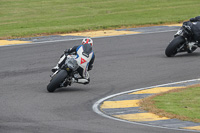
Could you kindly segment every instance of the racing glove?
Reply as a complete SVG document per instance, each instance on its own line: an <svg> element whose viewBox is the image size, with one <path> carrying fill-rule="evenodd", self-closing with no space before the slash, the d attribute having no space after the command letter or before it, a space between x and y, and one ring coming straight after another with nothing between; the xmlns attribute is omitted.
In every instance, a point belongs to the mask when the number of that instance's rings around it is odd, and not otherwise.
<svg viewBox="0 0 200 133"><path fill-rule="evenodd" d="M63 52L66 54L70 53L70 49L67 49Z"/></svg>

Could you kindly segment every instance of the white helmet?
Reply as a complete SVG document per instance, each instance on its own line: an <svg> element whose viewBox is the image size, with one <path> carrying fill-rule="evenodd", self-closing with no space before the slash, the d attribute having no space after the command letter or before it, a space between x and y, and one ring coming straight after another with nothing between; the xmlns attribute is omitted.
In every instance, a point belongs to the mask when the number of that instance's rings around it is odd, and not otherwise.
<svg viewBox="0 0 200 133"><path fill-rule="evenodd" d="M85 38L82 40L82 44L91 44L89 45L93 46L93 40L90 38Z"/></svg>

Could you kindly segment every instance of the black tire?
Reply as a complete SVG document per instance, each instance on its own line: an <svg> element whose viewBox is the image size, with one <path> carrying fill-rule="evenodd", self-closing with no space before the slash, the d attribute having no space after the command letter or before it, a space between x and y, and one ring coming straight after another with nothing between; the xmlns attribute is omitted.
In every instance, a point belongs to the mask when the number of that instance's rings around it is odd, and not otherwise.
<svg viewBox="0 0 200 133"><path fill-rule="evenodd" d="M47 86L47 91L49 92L53 92L58 88L59 88L61 83L64 81L68 74L67 73L65 70L61 70L55 75L54 75L50 82Z"/></svg>
<svg viewBox="0 0 200 133"><path fill-rule="evenodd" d="M184 42L185 44L185 40L182 36L178 36L174 38L169 44L165 51L166 56L168 57L172 57L176 55L178 51L176 50L181 47Z"/></svg>

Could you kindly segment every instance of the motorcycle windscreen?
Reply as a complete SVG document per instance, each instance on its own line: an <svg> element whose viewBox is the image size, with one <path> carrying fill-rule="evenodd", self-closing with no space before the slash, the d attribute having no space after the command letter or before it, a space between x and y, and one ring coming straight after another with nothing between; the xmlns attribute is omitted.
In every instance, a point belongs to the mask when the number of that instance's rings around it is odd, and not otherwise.
<svg viewBox="0 0 200 133"><path fill-rule="evenodd" d="M67 66L74 71L78 69L79 66L77 62L74 58L68 58L66 61Z"/></svg>

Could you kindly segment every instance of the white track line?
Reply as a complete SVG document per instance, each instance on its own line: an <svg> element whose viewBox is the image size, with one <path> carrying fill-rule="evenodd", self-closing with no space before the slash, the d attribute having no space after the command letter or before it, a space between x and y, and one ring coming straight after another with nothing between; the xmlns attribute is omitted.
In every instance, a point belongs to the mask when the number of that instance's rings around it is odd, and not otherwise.
<svg viewBox="0 0 200 133"><path fill-rule="evenodd" d="M99 100L95 103L94 103L93 107L93 111L102 116L107 118L120 121L134 124L145 126L154 127L168 129L176 130L189 131L196 132L200 132L200 131L193 130L173 128L164 127L160 126L156 126L147 124L140 123L138 122L134 122L130 121L117 118L113 117L110 116L105 114L99 110L99 105L104 101L110 98L118 96L124 94L138 91L152 88L160 87L169 85L173 85L183 83L195 81L200 80L200 79L194 79L190 80L180 81L178 82L170 83L159 85L148 87L137 89L123 92L111 95L106 97Z"/></svg>

